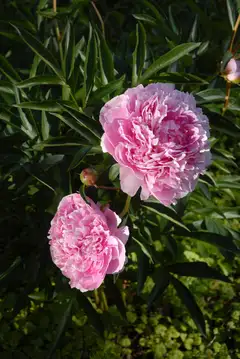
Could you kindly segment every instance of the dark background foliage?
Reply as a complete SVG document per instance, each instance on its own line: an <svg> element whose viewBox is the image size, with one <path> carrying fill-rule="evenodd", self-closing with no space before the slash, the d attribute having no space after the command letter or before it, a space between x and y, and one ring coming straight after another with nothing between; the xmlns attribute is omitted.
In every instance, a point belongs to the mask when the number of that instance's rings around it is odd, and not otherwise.
<svg viewBox="0 0 240 359"><path fill-rule="evenodd" d="M0 151L0 336L1 358L157 358L239 358L239 318L240 314L239 293L239 208L240 204L239 147L239 86L233 85L228 109L222 117L226 83L219 73L230 57L228 50L233 28L238 15L239 2L218 0L152 1L90 1L84 0L58 1L56 13L50 0L0 2L0 126L1 130ZM101 152L100 141L102 131L98 121L99 111L106 101L138 83L158 82L175 83L177 88L194 94L199 105L210 119L213 162L206 174L200 177L196 190L178 202L176 206L167 207L155 202L141 202L138 195L132 199L130 210L125 219L132 232L127 246L128 262L125 271L116 276L108 276L99 290L85 294L70 289L67 281L51 262L47 235L51 219L61 198L69 193L83 190L79 175L83 168L94 167L99 173L98 186L119 187L118 167L110 156ZM123 192L90 187L85 192L96 201L107 203L119 214L122 210L127 197ZM237 33L234 50L240 40Z"/></svg>

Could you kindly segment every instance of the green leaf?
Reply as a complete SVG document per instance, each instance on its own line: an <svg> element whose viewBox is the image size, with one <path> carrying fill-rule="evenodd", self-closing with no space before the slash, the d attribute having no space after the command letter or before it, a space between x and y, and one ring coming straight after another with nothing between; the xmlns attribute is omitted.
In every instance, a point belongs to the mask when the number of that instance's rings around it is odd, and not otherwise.
<svg viewBox="0 0 240 359"><path fill-rule="evenodd" d="M148 248L146 248L146 246L137 239L133 237L132 238L140 247L143 253L150 259L151 263L153 263L152 255L151 254Z"/></svg>
<svg viewBox="0 0 240 359"><path fill-rule="evenodd" d="M86 56L84 66L84 87L85 97L83 106L84 108L86 104L90 93L94 84L94 80L96 71L97 57L97 47L95 34L93 33L91 24L89 22L89 35L86 53Z"/></svg>
<svg viewBox="0 0 240 359"><path fill-rule="evenodd" d="M12 84L10 82L2 80L0 80L0 93L5 93L14 95L14 90Z"/></svg>
<svg viewBox="0 0 240 359"><path fill-rule="evenodd" d="M13 67L3 55L0 55L0 70L10 81L14 83L17 82L21 81L21 78L17 72Z"/></svg>
<svg viewBox="0 0 240 359"><path fill-rule="evenodd" d="M137 292L139 296L144 286L144 284L147 278L149 265L149 258L145 255L143 251L139 251L141 252L138 255L138 264L137 283Z"/></svg>
<svg viewBox="0 0 240 359"><path fill-rule="evenodd" d="M32 117L30 112L30 121L26 114L22 109L20 105L20 97L19 90L14 86L15 97L16 101L16 105L13 105L17 107L18 107L18 111L22 122L22 129L32 140L37 135L38 131L38 129L35 121L33 115Z"/></svg>
<svg viewBox="0 0 240 359"><path fill-rule="evenodd" d="M93 144L98 144L99 142L98 140L97 142L96 136L93 135L91 131L87 130L89 129L85 127L78 123L75 118L69 116L63 115L56 113L50 113L54 116L58 118L67 125L78 133L84 138L92 145Z"/></svg>
<svg viewBox="0 0 240 359"><path fill-rule="evenodd" d="M77 167L78 167L81 162L91 149L90 145L89 147L84 147L79 149L79 150L75 155L69 166L68 171L69 171Z"/></svg>
<svg viewBox="0 0 240 359"><path fill-rule="evenodd" d="M101 337L105 336L104 335L104 327L101 319L99 314L97 313L88 299L84 294L79 291L77 291L76 298L80 308L81 308L84 310L88 317L88 319L90 323L96 330Z"/></svg>
<svg viewBox="0 0 240 359"><path fill-rule="evenodd" d="M105 289L107 296L107 298L111 298L114 303L117 307L122 317L126 319L126 308L122 298L122 294L117 285L115 284L110 276L108 276L105 280Z"/></svg>
<svg viewBox="0 0 240 359"><path fill-rule="evenodd" d="M66 76L68 80L71 76L74 69L74 66L76 58L75 36L74 29L70 22L68 20L68 22L65 29L65 39L64 58L64 67L66 72Z"/></svg>
<svg viewBox="0 0 240 359"><path fill-rule="evenodd" d="M225 117L220 115L220 114L210 111L208 109L204 111L205 113L208 117L209 118L211 127L216 130L220 132L231 136L235 138L240 138L240 127L229 120Z"/></svg>
<svg viewBox="0 0 240 359"><path fill-rule="evenodd" d="M113 165L112 165L109 171L109 177L110 181L114 182L115 180L119 175L119 164L117 163Z"/></svg>
<svg viewBox="0 0 240 359"><path fill-rule="evenodd" d="M210 103L218 101L222 102L225 98L225 94L223 90L219 89L209 89L196 93L196 95L197 103L200 104L206 103Z"/></svg>
<svg viewBox="0 0 240 359"><path fill-rule="evenodd" d="M225 181L217 180L216 182L218 187L221 188L228 188L233 189L240 190L240 183L236 182Z"/></svg>
<svg viewBox="0 0 240 359"><path fill-rule="evenodd" d="M101 32L100 31L96 34L98 35L99 49L99 53L100 69L101 73L102 81L103 84L107 84L108 82L112 82L114 79L114 67L113 56L111 51L108 46L108 45Z"/></svg>
<svg viewBox="0 0 240 359"><path fill-rule="evenodd" d="M180 275L181 276L187 276L201 278L206 278L220 280L226 282L231 282L227 277L217 271L216 269L209 267L207 263L203 262L183 262L181 263L177 263L167 266L166 268L169 272Z"/></svg>
<svg viewBox="0 0 240 359"><path fill-rule="evenodd" d="M71 316L72 307L73 303L73 299L70 299L66 309L62 317L59 322L58 328L56 334L55 339L52 344L49 352L47 356L47 359L51 359L53 355L58 347L60 343L61 338L64 333L65 330L68 322Z"/></svg>
<svg viewBox="0 0 240 359"><path fill-rule="evenodd" d="M171 281L179 297L183 303L187 308L190 314L196 325L204 337L206 335L205 322L204 317L202 313L193 296L187 287L180 281L172 276L171 277Z"/></svg>
<svg viewBox="0 0 240 359"><path fill-rule="evenodd" d="M189 37L189 41L195 42L196 41L197 33L198 17L198 15L196 15L194 21Z"/></svg>
<svg viewBox="0 0 240 359"><path fill-rule="evenodd" d="M70 108L69 110L69 106L64 104L62 104L62 109L75 119L77 123L84 127L94 135L96 140L97 139L100 140L101 138L101 127L99 123L92 118L79 111L77 111L73 108Z"/></svg>
<svg viewBox="0 0 240 359"><path fill-rule="evenodd" d="M145 14L133 14L133 17L138 20L146 22L152 25L155 25L156 27L157 23L156 18L155 20L152 16Z"/></svg>
<svg viewBox="0 0 240 359"><path fill-rule="evenodd" d="M145 201L146 205L142 205L142 207L156 214L161 216L178 226L183 228L187 231L189 231L189 229L182 223L181 219L177 214L174 209L170 208L172 207L167 207L158 202L155 202Z"/></svg>
<svg viewBox="0 0 240 359"><path fill-rule="evenodd" d="M17 87L20 88L26 88L34 86L49 85L64 85L65 83L63 80L58 77L54 75L38 75L40 76L32 77L21 82L16 84Z"/></svg>
<svg viewBox="0 0 240 359"><path fill-rule="evenodd" d="M35 54L39 56L39 58L47 64L56 74L60 79L64 81L64 78L61 70L60 69L59 65L56 60L56 59L46 48L39 40L23 29L20 30L19 28L14 25L12 25L16 30L18 34L22 39L31 49Z"/></svg>
<svg viewBox="0 0 240 359"><path fill-rule="evenodd" d="M168 6L169 17L169 21L171 25L173 31L177 36L179 35L179 31L177 27L176 23L173 16L172 10L173 6L171 5Z"/></svg>
<svg viewBox="0 0 240 359"><path fill-rule="evenodd" d="M90 97L88 101L88 105L95 104L101 100L106 96L110 95L111 94L115 91L120 91L122 90L125 79L125 75L122 76L122 77L109 83L93 92Z"/></svg>
<svg viewBox="0 0 240 359"><path fill-rule="evenodd" d="M186 231L184 235L181 231L178 231L178 233L174 233L181 236L183 235L186 237L195 238L197 239L205 242L223 249L237 254L240 253L240 252L239 248L235 245L231 236L223 236L219 234L209 232L205 231L187 232Z"/></svg>
<svg viewBox="0 0 240 359"><path fill-rule="evenodd" d="M49 137L50 128L46 113L45 111L42 111L41 118L41 128L42 138L44 141L48 139Z"/></svg>
<svg viewBox="0 0 240 359"><path fill-rule="evenodd" d="M157 298L161 296L168 286L170 282L170 276L168 272L163 268L159 268L156 273L156 281L155 285L152 290L149 296L148 301L148 308L150 308L153 303Z"/></svg>
<svg viewBox="0 0 240 359"><path fill-rule="evenodd" d="M151 10L156 19L156 23L154 24L159 27L161 32L167 37L173 41L176 42L178 41L178 37L170 28L167 24L168 24L168 20L166 20L165 16L164 18L155 6L150 2L146 0L142 0L142 2L144 5L145 6ZM152 25L154 25L153 22ZM146 16L145 14L144 16Z"/></svg>
<svg viewBox="0 0 240 359"><path fill-rule="evenodd" d="M235 5L232 0L226 0L227 9L228 13L229 20L231 25L231 28L234 29L234 27L236 20L236 9Z"/></svg>
<svg viewBox="0 0 240 359"><path fill-rule="evenodd" d="M62 111L61 106L55 101L51 100L47 100L45 101L36 101L22 102L18 104L16 104L13 106L20 108L45 111L51 112L50 111L56 112L60 112Z"/></svg>
<svg viewBox="0 0 240 359"><path fill-rule="evenodd" d="M144 81L164 68L172 64L184 56L188 54L192 51L199 47L201 43L184 43L186 44L181 44L177 46L157 59L153 64L149 66L140 79L140 83Z"/></svg>
<svg viewBox="0 0 240 359"><path fill-rule="evenodd" d="M149 83L154 82L174 83L175 84L195 84L204 85L208 84L208 81L197 76L189 73L182 73L172 72L170 73L161 73L157 76L152 77L146 81Z"/></svg>
<svg viewBox="0 0 240 359"><path fill-rule="evenodd" d="M134 86L138 83L138 78L141 76L146 56L146 33L144 28L142 24L140 23L136 25L136 44L135 49L132 56L132 86Z"/></svg>
<svg viewBox="0 0 240 359"><path fill-rule="evenodd" d="M1 281L8 277L22 262L22 258L21 257L17 257L10 266L7 270L2 273L0 273L0 281Z"/></svg>

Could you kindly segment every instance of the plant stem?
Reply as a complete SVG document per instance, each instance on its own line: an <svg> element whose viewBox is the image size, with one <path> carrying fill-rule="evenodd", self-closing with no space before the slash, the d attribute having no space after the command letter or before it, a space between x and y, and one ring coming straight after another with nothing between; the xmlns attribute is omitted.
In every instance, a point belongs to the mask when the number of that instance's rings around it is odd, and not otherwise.
<svg viewBox="0 0 240 359"><path fill-rule="evenodd" d="M57 0L53 0L53 11L56 12L57 12Z"/></svg>
<svg viewBox="0 0 240 359"><path fill-rule="evenodd" d="M94 1L91 1L91 3L96 13L97 17L98 17L101 24L102 29L102 33L105 40L105 29L103 20L99 11L97 8L96 3L95 5Z"/></svg>
<svg viewBox="0 0 240 359"><path fill-rule="evenodd" d="M103 308L105 311L108 311L108 305L106 296L104 291L102 288L101 293L102 300Z"/></svg>
<svg viewBox="0 0 240 359"><path fill-rule="evenodd" d="M229 48L229 51L232 53L233 46L235 38L238 28L240 24L240 14L239 14L233 29L232 36Z"/></svg>
<svg viewBox="0 0 240 359"><path fill-rule="evenodd" d="M224 115L227 109L229 102L230 94L231 86L231 82L228 82L227 80L226 86L226 90L225 101L224 106L222 111L222 115Z"/></svg>
<svg viewBox="0 0 240 359"><path fill-rule="evenodd" d="M122 212L121 211L120 216L122 219L125 215L126 214L128 213L131 200L131 196L128 195L126 200L125 205Z"/></svg>

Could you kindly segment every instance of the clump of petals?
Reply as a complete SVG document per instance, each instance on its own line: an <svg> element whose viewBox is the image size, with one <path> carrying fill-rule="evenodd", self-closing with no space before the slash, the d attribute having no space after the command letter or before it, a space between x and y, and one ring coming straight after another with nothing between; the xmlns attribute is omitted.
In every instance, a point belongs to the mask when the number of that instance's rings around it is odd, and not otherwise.
<svg viewBox="0 0 240 359"><path fill-rule="evenodd" d="M116 273L122 270L126 261L125 245L128 239L129 231L127 226L118 228L121 221L117 214L107 207L102 209L90 199L88 205L78 193L74 193L63 198L60 203L51 224L49 232L50 248L52 259L55 264L70 281L70 287L78 289L83 292L96 289L101 285L106 275Z"/></svg>
<svg viewBox="0 0 240 359"><path fill-rule="evenodd" d="M174 85L155 83L145 87L141 85L129 89L123 94L114 98L105 104L100 113L100 121L104 130L101 144L103 151L111 154L120 166L120 177L121 189L129 195L134 196L141 187L141 199L146 200L150 196L154 196L165 205L169 205L193 190L196 184L199 174L203 173L210 163L209 126L208 119L196 105L196 101L192 95L174 89Z"/></svg>

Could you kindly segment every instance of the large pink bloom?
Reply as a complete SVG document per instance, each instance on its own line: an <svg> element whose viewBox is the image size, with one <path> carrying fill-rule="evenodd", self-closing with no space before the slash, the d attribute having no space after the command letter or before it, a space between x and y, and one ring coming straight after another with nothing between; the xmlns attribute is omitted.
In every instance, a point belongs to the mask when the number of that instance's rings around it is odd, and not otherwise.
<svg viewBox="0 0 240 359"><path fill-rule="evenodd" d="M144 87L142 85L129 89L123 94L114 98L105 104L100 113L100 121L105 132L102 138L102 147L104 152L109 152L120 165L120 180L122 190L131 196L135 195L137 191L141 186L141 199L145 200L151 195L155 196L159 201L166 205L173 203L194 189L198 177L210 163L209 140L209 123L207 118L197 106L193 95L175 90L173 85L156 83Z"/></svg>
<svg viewBox="0 0 240 359"><path fill-rule="evenodd" d="M102 211L99 206L90 200L90 206L85 202L79 194L75 193L64 197L59 204L58 209L51 223L51 227L49 232L50 246L52 259L56 266L60 268L63 274L70 279L70 286L79 289L83 292L95 289L99 287L107 274L111 274L116 273L122 270L126 259L125 251L125 247L129 234L128 227L117 228L121 221L119 217L107 207Z"/></svg>

